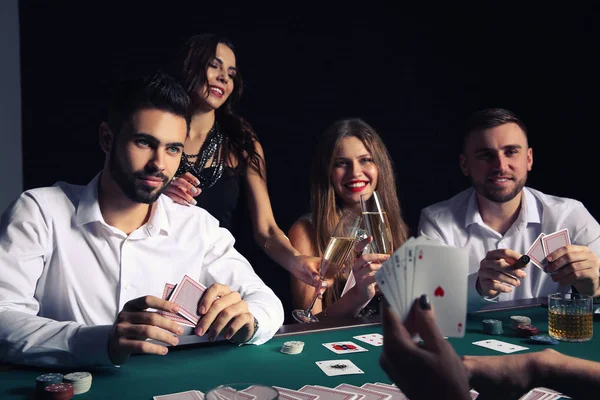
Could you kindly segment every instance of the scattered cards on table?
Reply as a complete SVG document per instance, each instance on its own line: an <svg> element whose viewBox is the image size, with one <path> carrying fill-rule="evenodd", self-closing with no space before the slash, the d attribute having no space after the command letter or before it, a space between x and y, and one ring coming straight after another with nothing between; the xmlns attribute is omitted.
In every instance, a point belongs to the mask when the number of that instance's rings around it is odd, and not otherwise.
<svg viewBox="0 0 600 400"><path fill-rule="evenodd" d="M427 294L434 307L437 323L443 336L450 337L463 337L465 331L467 300L468 254L466 249L447 246L423 236L416 238L410 238L389 258L377 272L375 276L378 286L393 310L404 322L414 301L423 294Z"/></svg>
<svg viewBox="0 0 600 400"><path fill-rule="evenodd" d="M563 229L556 232L546 235L548 234L541 233L527 251L526 253L530 258L531 262L537 267L545 272L548 263L546 258L548 255L561 248L571 244L569 234L567 229Z"/></svg>

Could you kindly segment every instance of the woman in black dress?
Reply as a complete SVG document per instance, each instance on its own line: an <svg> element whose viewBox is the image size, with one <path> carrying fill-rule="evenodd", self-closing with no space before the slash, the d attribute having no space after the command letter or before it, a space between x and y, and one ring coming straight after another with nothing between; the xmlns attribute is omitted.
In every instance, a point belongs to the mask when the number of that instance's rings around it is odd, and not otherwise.
<svg viewBox="0 0 600 400"><path fill-rule="evenodd" d="M303 282L311 285L318 284L319 258L302 255L295 249L275 221L267 189L265 162L263 151L255 133L249 123L234 113L233 106L240 98L243 86L232 43L213 34L203 34L192 37L187 41L175 63L172 73L177 76L192 98L194 108L189 135L184 144L184 151L177 176L165 193L176 202L186 205L199 205L220 221L221 226L232 230L233 218L240 194L240 188L246 188L245 196L252 221L255 240L271 258Z"/></svg>

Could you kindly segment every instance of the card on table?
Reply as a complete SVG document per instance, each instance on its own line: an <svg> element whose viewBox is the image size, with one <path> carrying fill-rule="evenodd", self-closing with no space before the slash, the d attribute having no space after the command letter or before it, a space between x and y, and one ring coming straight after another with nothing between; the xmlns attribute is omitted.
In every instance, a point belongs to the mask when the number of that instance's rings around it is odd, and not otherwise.
<svg viewBox="0 0 600 400"><path fill-rule="evenodd" d="M272 386L276 389L277 389L280 394L280 396L283 394L296 398L300 400L316 400L320 397L317 395L313 394L290 389L276 386Z"/></svg>
<svg viewBox="0 0 600 400"><path fill-rule="evenodd" d="M201 391L193 390L188 391L176 393L164 395L154 396L152 400L204 400L204 395Z"/></svg>
<svg viewBox="0 0 600 400"><path fill-rule="evenodd" d="M482 341L473 342L472 344L504 353L508 354L529 349L526 347L493 339L480 340Z"/></svg>
<svg viewBox="0 0 600 400"><path fill-rule="evenodd" d="M200 317L198 313L198 306L203 294L206 289L203 285L197 282L187 275L184 275L180 283L175 288L168 300L174 302L180 306L179 314L187 319L194 324L197 324Z"/></svg>
<svg viewBox="0 0 600 400"><path fill-rule="evenodd" d="M345 354L363 352L369 351L368 350L350 341L340 341L338 342L324 343L323 346L337 354Z"/></svg>
<svg viewBox="0 0 600 400"><path fill-rule="evenodd" d="M345 375L356 374L361 374L365 373L352 362L353 361L343 359L343 360L338 359L336 360L317 361L316 363L323 372L329 376ZM319 395L318 393L311 393Z"/></svg>
<svg viewBox="0 0 600 400"><path fill-rule="evenodd" d="M217 395L220 400L255 400L257 396L241 391L237 391L230 387L222 387L217 390Z"/></svg>
<svg viewBox="0 0 600 400"><path fill-rule="evenodd" d="M195 324L193 324L189 321L181 316L176 314L160 310L159 309L158 313L163 316L173 321L183 325L191 327L195 327ZM167 300L171 295L176 285L174 284L166 283L163 292L162 299Z"/></svg>
<svg viewBox="0 0 600 400"><path fill-rule="evenodd" d="M383 335L378 333L373 333L371 334L367 334L355 336L353 338L355 339L371 345L374 346L382 346L383 344Z"/></svg>
<svg viewBox="0 0 600 400"><path fill-rule="evenodd" d="M251 395L257 398L262 399L269 398L273 395L272 389L268 387L263 385L252 385L247 388L241 391ZM287 395L279 393L279 398L288 400L292 400L297 399Z"/></svg>
<svg viewBox="0 0 600 400"><path fill-rule="evenodd" d="M555 400L564 397L560 393L544 388L534 388L525 395L519 399L522 400Z"/></svg>
<svg viewBox="0 0 600 400"><path fill-rule="evenodd" d="M394 386L384 384L374 383L376 384L370 383L367 383L360 386L362 387L371 390L388 394L391 396L390 400L408 400L405 394L398 388Z"/></svg>
<svg viewBox="0 0 600 400"><path fill-rule="evenodd" d="M363 400L387 400L391 399L391 395L382 392L378 392L373 390L352 385L345 383L335 386L335 389L357 394L361 394L365 396Z"/></svg>
<svg viewBox="0 0 600 400"><path fill-rule="evenodd" d="M306 385L299 389L300 392L304 392L314 394L319 396L319 400L362 400L363 396L339 390L321 386L315 385ZM345 361L353 365L349 360L333 360L327 362L334 362ZM341 375L343 374L335 374L329 376ZM359 373L363 373L362 371Z"/></svg>

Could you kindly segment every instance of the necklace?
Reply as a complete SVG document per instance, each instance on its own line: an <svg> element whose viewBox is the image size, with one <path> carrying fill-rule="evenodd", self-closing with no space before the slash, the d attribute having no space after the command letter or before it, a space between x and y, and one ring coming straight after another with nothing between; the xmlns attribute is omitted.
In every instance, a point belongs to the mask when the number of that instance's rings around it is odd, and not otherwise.
<svg viewBox="0 0 600 400"><path fill-rule="evenodd" d="M224 167L224 162L221 156L221 149L223 141L223 136L219 129L219 124L215 121L208 133L199 153L191 155L182 152L180 165L176 174L178 177L186 172L190 172L200 181L199 188L204 189L209 188L215 184L222 175ZM207 163L212 157L212 162L209 168L205 168ZM195 162L189 161L193 158L196 158ZM208 172L211 167L213 172Z"/></svg>

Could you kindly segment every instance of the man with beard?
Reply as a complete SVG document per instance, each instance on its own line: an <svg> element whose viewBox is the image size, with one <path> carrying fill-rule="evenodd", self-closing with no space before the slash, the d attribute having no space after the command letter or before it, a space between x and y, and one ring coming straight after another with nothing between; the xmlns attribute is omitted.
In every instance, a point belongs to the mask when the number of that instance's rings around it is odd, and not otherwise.
<svg viewBox="0 0 600 400"><path fill-rule="evenodd" d="M430 206L422 210L418 229L420 233L449 245L469 248L469 310L477 309L487 301L501 301L545 296L550 293L569 292L573 286L579 293L600 296L599 283L600 226L580 201L548 195L525 186L527 175L533 165L533 152L528 143L527 132L523 122L512 112L502 109L487 109L478 112L470 119L464 140L460 163L463 173L471 179L473 186L450 199ZM542 232L547 234L567 228L573 244L557 250L548 256L547 274L535 267L528 267L517 261Z"/></svg>
<svg viewBox="0 0 600 400"><path fill-rule="evenodd" d="M218 334L237 343L261 344L270 339L283 322L283 308L278 298L260 279L246 260L233 248L234 240L230 233L218 225L218 221L201 208L180 206L161 194L177 170L190 121L190 101L184 89L169 76L159 73L147 79L132 81L122 86L111 104L107 121L100 124L100 145L106 155L103 169L86 187L59 182L54 187L27 190L3 213L0 228L0 359L4 362L34 365L55 365L70 366L123 364L132 353L167 354L167 345L177 345L183 330L181 325L153 311L179 312L179 305L161 299L165 283L178 283L186 274L207 286L198 308L201 318L195 329L196 335L206 335L213 341Z"/></svg>

